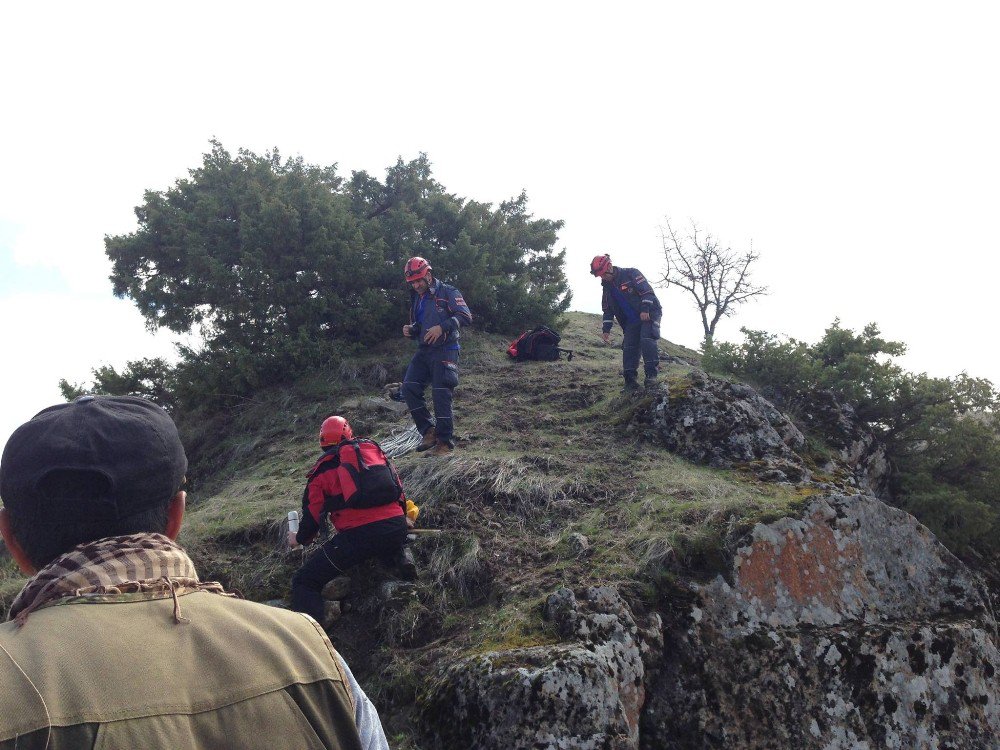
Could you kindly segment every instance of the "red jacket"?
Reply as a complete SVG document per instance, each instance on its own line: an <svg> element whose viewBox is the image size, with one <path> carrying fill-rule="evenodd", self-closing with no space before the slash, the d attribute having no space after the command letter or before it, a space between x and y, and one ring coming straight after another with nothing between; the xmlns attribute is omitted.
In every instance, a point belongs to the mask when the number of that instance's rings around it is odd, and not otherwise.
<svg viewBox="0 0 1000 750"><path fill-rule="evenodd" d="M303 494L303 516L296 538L300 544L309 544L320 529L322 513L328 512L332 523L339 532L386 519L404 515L405 495L400 491L399 501L367 508L346 507L344 500L343 473L337 470L340 465L339 454L342 443L326 449L323 455L310 471L308 481ZM386 463L401 488L395 469L386 457Z"/></svg>

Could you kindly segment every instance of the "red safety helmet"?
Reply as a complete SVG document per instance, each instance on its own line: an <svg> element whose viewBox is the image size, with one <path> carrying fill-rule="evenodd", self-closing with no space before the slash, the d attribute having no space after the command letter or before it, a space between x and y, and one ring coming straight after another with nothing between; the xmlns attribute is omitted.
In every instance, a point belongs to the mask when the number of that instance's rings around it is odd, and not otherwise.
<svg viewBox="0 0 1000 750"><path fill-rule="evenodd" d="M405 278L408 283L425 278L432 269L427 260L421 257L417 256L409 259L405 266L404 272Z"/></svg>
<svg viewBox="0 0 1000 750"><path fill-rule="evenodd" d="M347 420L340 416L331 416L324 420L322 424L319 437L321 447L328 447L353 438L353 432L351 427Z"/></svg>
<svg viewBox="0 0 1000 750"><path fill-rule="evenodd" d="M590 264L591 272L594 276L600 276L612 267L610 255L606 254L599 256L595 256Z"/></svg>

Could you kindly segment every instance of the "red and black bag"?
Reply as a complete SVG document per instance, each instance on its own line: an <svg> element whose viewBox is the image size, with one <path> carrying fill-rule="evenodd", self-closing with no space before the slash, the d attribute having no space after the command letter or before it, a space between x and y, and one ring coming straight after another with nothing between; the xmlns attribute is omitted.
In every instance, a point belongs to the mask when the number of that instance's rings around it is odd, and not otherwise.
<svg viewBox="0 0 1000 750"><path fill-rule="evenodd" d="M523 332L520 336L511 343L507 351L509 356L517 361L535 360L546 361L554 361L560 359L560 353L564 352L568 354L567 361L572 361L574 351L557 347L561 339L560 334L545 326L538 326L532 330Z"/></svg>
<svg viewBox="0 0 1000 750"><path fill-rule="evenodd" d="M405 501L402 485L394 469L378 444L368 439L356 439L340 443L336 452L331 454L328 459L319 462L309 477L328 467L328 461L336 457L335 469L342 493L342 508L369 508ZM328 506L327 510L337 510Z"/></svg>

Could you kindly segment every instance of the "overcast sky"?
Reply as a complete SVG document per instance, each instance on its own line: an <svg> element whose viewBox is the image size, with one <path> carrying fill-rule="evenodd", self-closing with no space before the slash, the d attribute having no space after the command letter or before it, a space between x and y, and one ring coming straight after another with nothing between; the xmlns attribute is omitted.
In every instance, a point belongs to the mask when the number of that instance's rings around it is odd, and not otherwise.
<svg viewBox="0 0 1000 750"><path fill-rule="evenodd" d="M172 352L171 336L150 336L130 302L112 298L102 237L132 231L144 189L165 190L199 163L215 136L231 151L277 149L314 163L381 174L393 161L427 152L439 182L460 196L494 203L526 190L534 215L565 220L558 247L566 249L575 310L599 310L599 284L588 274L588 259L600 252L656 278L664 269L659 227L667 216L682 229L693 219L732 248L760 253L755 279L773 292L722 323L717 338L739 341L741 325L815 342L836 316L855 330L874 320L886 336L910 346L904 367L940 377L965 371L1000 383L1000 358L995 343L1000 191L999 5L992 2L772 2L632 3L536 2L444 2L316 3L192 2L6 3L0 13L2 167L0 171L0 311L6 355L0 378L0 442L36 411L59 400L57 380L85 381L94 366ZM702 336L697 311L680 290L662 290L664 337L696 349Z"/></svg>

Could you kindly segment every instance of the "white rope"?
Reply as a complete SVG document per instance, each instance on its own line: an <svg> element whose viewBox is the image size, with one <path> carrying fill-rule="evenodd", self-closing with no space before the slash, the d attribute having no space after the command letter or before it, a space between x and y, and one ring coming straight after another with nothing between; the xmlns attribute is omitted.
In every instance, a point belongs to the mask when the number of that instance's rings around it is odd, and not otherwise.
<svg viewBox="0 0 1000 750"><path fill-rule="evenodd" d="M379 444L388 458L396 458L404 455L412 451L420 444L422 437L414 424L410 427L402 431L396 430L386 439L379 441Z"/></svg>

